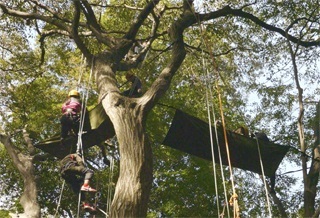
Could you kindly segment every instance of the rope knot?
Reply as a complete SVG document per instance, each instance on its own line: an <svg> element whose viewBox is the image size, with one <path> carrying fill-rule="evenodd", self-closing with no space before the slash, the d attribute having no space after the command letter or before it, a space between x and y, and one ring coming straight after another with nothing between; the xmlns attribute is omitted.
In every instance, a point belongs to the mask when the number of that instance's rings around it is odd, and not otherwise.
<svg viewBox="0 0 320 218"><path fill-rule="evenodd" d="M236 200L237 202L238 196L235 192L230 198L229 203L232 207L234 203Z"/></svg>

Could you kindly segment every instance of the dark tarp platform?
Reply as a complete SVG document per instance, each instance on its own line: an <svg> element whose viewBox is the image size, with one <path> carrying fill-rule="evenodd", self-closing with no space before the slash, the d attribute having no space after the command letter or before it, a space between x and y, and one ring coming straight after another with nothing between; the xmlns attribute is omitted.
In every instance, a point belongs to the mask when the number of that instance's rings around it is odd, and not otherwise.
<svg viewBox="0 0 320 218"><path fill-rule="evenodd" d="M212 157L209 124L197 118L187 114L177 109L171 126L163 143L165 145L196 156L212 161ZM256 139L247 137L227 130L227 138L231 162L231 166L234 167L250 171L260 174L262 174L258 150L258 144ZM280 163L288 151L289 146L283 146L270 142L262 141L260 140L259 142L264 171L265 175L270 177L274 175ZM228 165L227 153L222 128L217 127L219 146L223 165ZM215 134L214 127L212 127L213 137L215 163L219 163L219 158L217 142Z"/></svg>
<svg viewBox="0 0 320 218"><path fill-rule="evenodd" d="M104 110L102 104L98 104L95 108L86 113L83 132L85 132L82 137L82 143L83 149L85 149L99 144L105 140L114 137L115 133L112 123L107 115ZM34 146L60 159L71 153L76 152L78 136L74 137L70 136L62 143L60 139L60 134L51 138Z"/></svg>

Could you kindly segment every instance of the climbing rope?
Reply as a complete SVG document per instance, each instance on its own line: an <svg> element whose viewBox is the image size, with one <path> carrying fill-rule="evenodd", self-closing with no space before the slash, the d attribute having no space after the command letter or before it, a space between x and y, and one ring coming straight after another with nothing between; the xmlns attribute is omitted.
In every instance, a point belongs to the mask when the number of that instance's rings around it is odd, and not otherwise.
<svg viewBox="0 0 320 218"><path fill-rule="evenodd" d="M107 218L109 213L110 216L111 210L111 205L112 201L111 203L113 192L113 182L114 166L114 159L115 158L111 157L109 171L109 179L108 184L107 199L106 216Z"/></svg>
<svg viewBox="0 0 320 218"><path fill-rule="evenodd" d="M54 213L54 217L56 217L61 204L61 201L64 188L65 184L65 180L63 180L63 182L59 197L58 203L55 214Z"/></svg>
<svg viewBox="0 0 320 218"><path fill-rule="evenodd" d="M265 174L264 171L264 167L261 154L259 141L257 137L255 137L256 139L258 151L259 157L260 167L261 165L262 178L264 185L265 192L267 200L267 204L268 210L270 217L270 218L272 217L271 208L268 192Z"/></svg>
<svg viewBox="0 0 320 218"><path fill-rule="evenodd" d="M88 89L91 83L92 76L93 72L93 64L94 58L92 58L92 60L89 78L88 84L85 84L84 93L82 96L82 98L81 103L82 101L81 109L79 125L78 135L77 148L76 153L81 156L83 163L85 163L85 159L83 149L82 138L83 132L84 134L83 129L85 121L86 111L87 103L89 96L89 91ZM79 218L80 213L81 201L81 190L79 193L78 201L77 214L77 218ZM80 86L81 78L83 74L84 68L81 68L78 82L78 86ZM85 63L86 60L84 58L83 62Z"/></svg>
<svg viewBox="0 0 320 218"><path fill-rule="evenodd" d="M205 32L202 24L201 24L198 19L198 24L200 29L201 37L202 40L205 46L209 52L210 57L212 61L213 68L216 75L215 89L216 87L219 102L219 106L221 119L222 125L223 133L225 144L228 162L230 176L230 180L231 182L233 195L237 195L236 193L234 181L233 171L230 156L229 146L227 136L225 121L224 116L223 108L222 104L221 91L219 87L218 83L220 76L218 72L218 68L211 50L209 47L209 45L208 41L205 36ZM232 205L234 206L234 212L235 211L239 211L239 208L235 208L238 205L236 201ZM209 79L209 73L207 70L207 75L206 75ZM237 214L233 217L238 217L239 215ZM207 93L208 86L206 86L206 91ZM207 79L206 82L207 84ZM214 154L213 157L214 159Z"/></svg>
<svg viewBox="0 0 320 218"><path fill-rule="evenodd" d="M78 135L77 150L77 154L81 154L80 155L82 158L84 163L84 158L82 140L83 128L84 126L86 113L86 109L89 96L89 91L88 89L91 83L93 71L94 58L92 58L90 73L89 78L88 84L85 86L84 95L82 95L82 104L81 109L82 107L82 113L80 113L80 121ZM81 74L82 76L82 71ZM79 81L80 83L80 80Z"/></svg>
<svg viewBox="0 0 320 218"><path fill-rule="evenodd" d="M228 217L230 217L230 213L229 204L226 203L228 198L227 195L227 191L225 178L223 166L221 154L220 146L217 146L218 153L219 159L220 170L221 174L223 187L225 203L225 208L226 206L227 210ZM211 103L212 113L213 118L214 122L214 128L215 132L216 144L219 145L219 139L217 127L217 122L215 114L214 106ZM212 88L209 83L208 86L211 98L211 101L209 101L209 97L207 101L208 102L214 102L212 101L214 100L213 97ZM224 213L224 209L222 212L223 213L219 213L220 217L222 215L223 217ZM212 148L211 148L213 151L213 143L211 144ZM208 70L207 73L208 75Z"/></svg>
<svg viewBox="0 0 320 218"><path fill-rule="evenodd" d="M234 209L234 217L240 217L240 211L238 203L238 196L236 192L234 183L234 179L231 162L230 157L229 147L228 143L226 130L225 126L225 122L223 110L221 94L219 86L217 82L216 83L216 88L218 95L219 104L221 119L226 147L228 162L230 173L230 178L231 180L233 193L229 201L229 203ZM270 202L267 187L267 185L264 172L264 168L259 143L257 138L257 143L259 158L262 174L266 197L267 198L268 210L270 217L272 217L271 210ZM210 55L215 69L217 69L217 67L215 64L212 52L209 52ZM204 45L208 46L207 41L205 41ZM200 26L202 30L201 31L203 34L203 29L201 24Z"/></svg>
<svg viewBox="0 0 320 218"><path fill-rule="evenodd" d="M212 161L214 174L215 188L216 195L217 201L217 209L219 215L220 213L220 209L219 194L218 190L217 179L216 166L214 149L213 142L213 137L211 121L211 115L210 108L211 106L209 102L208 83L207 79L205 82L206 86L206 96L207 112L209 127L210 139L211 149ZM203 71L205 72L206 64L204 58L202 58ZM213 106L212 109L214 110Z"/></svg>
<svg viewBox="0 0 320 218"><path fill-rule="evenodd" d="M219 196L217 185L216 166L215 153L214 155L213 133L212 129L211 112L212 114L215 134L216 144L219 144L219 138L217 128L217 124L214 106L211 102L213 102L213 97L212 88L209 83L208 80L205 80L206 88L206 101L208 117L209 128L210 138L211 152L213 163L212 161L213 167L215 184L215 188L217 201L217 208L219 216L219 217L223 217L224 216L225 208L227 208L228 217L230 217L230 212L228 203L224 203L223 208L223 210L220 214L220 210L219 203L220 205ZM222 161L220 146L217 146L219 161L220 168L224 195L224 202L228 202L227 191L224 172ZM208 73L204 76L208 78L209 78L209 72L207 69L207 64L202 55L202 60L203 72L204 72ZM193 70L192 67L190 71L189 69L191 75L196 75ZM173 108L172 107L165 105L163 105L171 108ZM198 80L200 81L199 77ZM211 97L211 99L208 98Z"/></svg>
<svg viewBox="0 0 320 218"><path fill-rule="evenodd" d="M225 144L228 162L230 177L230 179L232 187L233 196L237 195L236 193L234 181L233 171L230 156L229 146L228 142L226 129L224 115L222 103L221 92L218 83L220 77L217 68L211 49L209 49L208 42L204 36L204 30L203 26L199 21L199 24L201 35L202 40L209 51L210 51L209 54L212 61L213 67L215 69L214 72L216 73L216 77L217 79L215 85L217 92L219 103L220 114L221 118L223 133ZM240 216L237 211L239 211L238 203L233 201L234 212L235 212L234 217L238 217ZM237 198L233 198L234 200L235 201L237 201ZM208 72L206 76L209 76ZM206 88L207 90L207 85Z"/></svg>
<svg viewBox="0 0 320 218"><path fill-rule="evenodd" d="M237 195L235 189L233 174L230 157L229 147L228 142L224 118L224 116L221 97L221 92L219 88L218 83L217 81L216 83L216 88L218 95L219 102L220 112L224 137L226 149L230 174L231 185L232 185L233 196ZM206 100L208 111L209 126L210 136L211 147L213 163L213 167L215 176L215 183L217 184L216 177L215 166L214 148L213 145L212 132L210 112L210 106L208 94L209 84L207 80L206 81ZM193 10L193 14L198 21L198 25L200 29L201 37L202 41L207 48L210 52L209 53L212 60L213 68L216 70L214 71L217 75L217 80L220 78L211 49L209 49L208 42L204 36L204 31L203 26L200 22L194 11ZM225 202L227 202L227 196L225 184L224 180L224 176L223 172L221 155L219 146L218 146L217 146L218 148L221 171L223 177L223 181L225 198ZM234 210L237 214L234 215L234 217L239 217L239 208L237 202L233 202ZM219 145L219 142L218 137L216 125L215 126L215 131L217 143L217 145ZM218 208L218 213L220 214L219 204L218 200L217 204ZM214 107L212 106L214 120L215 118ZM227 203L228 213L228 217L230 217L228 204ZM209 71L206 71L207 73L206 77L209 78ZM205 66L204 61L203 55L202 56L203 63L203 67ZM216 192L217 200L218 198L219 199L218 194ZM211 89L210 90L211 96L213 96ZM216 184L216 191L217 192L217 185ZM234 197L235 201L237 201L236 197L235 199ZM213 122L216 124L216 121ZM203 50L202 53L203 54Z"/></svg>

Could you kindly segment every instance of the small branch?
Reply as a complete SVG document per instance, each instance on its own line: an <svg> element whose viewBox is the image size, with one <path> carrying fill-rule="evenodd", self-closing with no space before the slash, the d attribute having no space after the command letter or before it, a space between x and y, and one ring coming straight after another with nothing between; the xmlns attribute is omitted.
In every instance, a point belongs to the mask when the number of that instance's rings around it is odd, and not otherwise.
<svg viewBox="0 0 320 218"><path fill-rule="evenodd" d="M29 1L33 3L37 6L38 6L46 11L50 13L56 17L59 18L58 15L58 13L57 13L53 10L45 5L44 5L40 3L38 2L40 1L35 0L31 0Z"/></svg>

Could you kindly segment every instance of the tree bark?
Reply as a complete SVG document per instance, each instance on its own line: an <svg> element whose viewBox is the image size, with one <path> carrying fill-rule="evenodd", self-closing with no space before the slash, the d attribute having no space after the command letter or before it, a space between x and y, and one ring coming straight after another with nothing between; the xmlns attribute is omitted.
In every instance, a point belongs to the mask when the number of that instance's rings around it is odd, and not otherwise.
<svg viewBox="0 0 320 218"><path fill-rule="evenodd" d="M314 215L315 211L315 201L317 190L317 186L319 178L319 168L320 170L319 160L313 160L307 178L305 182L304 199L305 217L311 217ZM315 153L319 158L319 154L318 149L320 148L315 148Z"/></svg>
<svg viewBox="0 0 320 218"><path fill-rule="evenodd" d="M9 155L13 161L14 165L18 170L23 179L24 185L24 190L22 194L20 199L20 203L24 209L24 213L19 215L19 217L37 218L40 217L40 207L37 200L37 188L34 171L34 167L32 161L32 156L26 155L21 152L12 144L10 136L4 135L0 135L0 140L4 145Z"/></svg>
<svg viewBox="0 0 320 218"><path fill-rule="evenodd" d="M310 217L314 216L316 212L315 209L315 200L317 192L317 186L319 178L320 162L320 127L320 101L317 105L317 110L315 118L314 135L315 141L314 145L313 156L310 169L305 181L304 201L305 205L305 217ZM304 156L305 162L304 160L305 164L307 162L307 158L308 157Z"/></svg>
<svg viewBox="0 0 320 218"><path fill-rule="evenodd" d="M143 108L139 102L139 99L132 99L115 94L109 94L104 98L102 102L114 126L119 145L120 159L120 171L118 181L115 190L115 194L111 208L111 217L145 217L147 213L147 207L153 178L152 173L152 150L146 135ZM115 102L121 102L121 105L114 105L114 99L119 99ZM110 108L109 105L113 105L114 106Z"/></svg>

